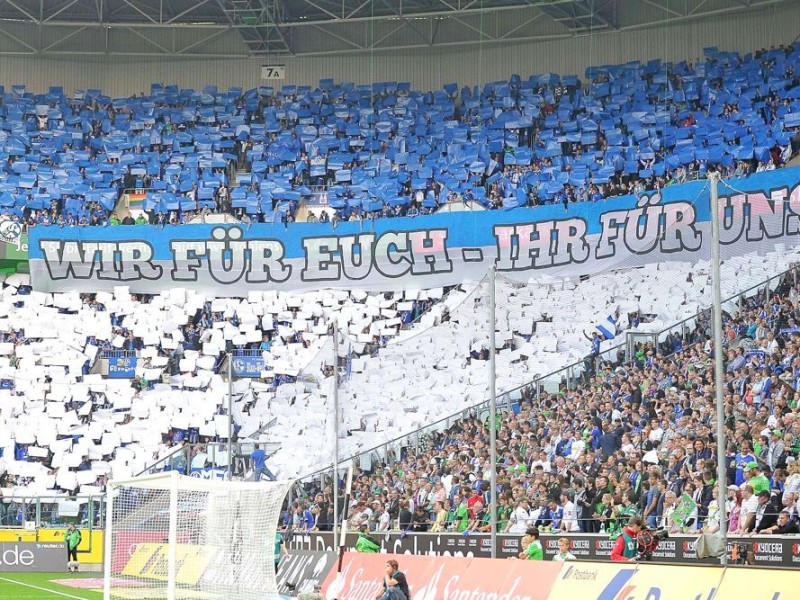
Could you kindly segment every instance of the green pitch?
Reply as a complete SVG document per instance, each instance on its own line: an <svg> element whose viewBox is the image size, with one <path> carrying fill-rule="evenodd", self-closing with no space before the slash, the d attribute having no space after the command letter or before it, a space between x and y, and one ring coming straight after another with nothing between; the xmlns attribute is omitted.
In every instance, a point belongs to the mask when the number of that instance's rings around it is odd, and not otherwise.
<svg viewBox="0 0 800 600"><path fill-rule="evenodd" d="M102 574L98 573L76 574L64 573L14 573L0 572L0 598L19 600L53 600L62 599L85 600L102 600ZM59 580L75 580L76 587L54 582ZM87 586L97 586L97 589L86 589L80 585Z"/></svg>

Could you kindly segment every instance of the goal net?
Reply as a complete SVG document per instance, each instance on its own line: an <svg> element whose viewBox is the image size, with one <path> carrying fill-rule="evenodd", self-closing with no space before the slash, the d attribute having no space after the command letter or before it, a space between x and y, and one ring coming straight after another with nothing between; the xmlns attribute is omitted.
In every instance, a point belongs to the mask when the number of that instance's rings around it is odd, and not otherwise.
<svg viewBox="0 0 800 600"><path fill-rule="evenodd" d="M283 502L292 482L245 482L205 480L168 472L109 484L107 510L107 527L104 566L104 599L145 600L215 599L264 600L278 598L275 568L275 546L277 527Z"/></svg>

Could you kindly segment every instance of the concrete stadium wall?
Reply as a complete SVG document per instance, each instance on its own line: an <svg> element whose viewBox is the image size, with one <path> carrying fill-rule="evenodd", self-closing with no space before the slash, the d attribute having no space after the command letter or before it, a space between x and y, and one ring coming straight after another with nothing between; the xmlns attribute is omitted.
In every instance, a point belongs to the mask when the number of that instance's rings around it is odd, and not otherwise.
<svg viewBox="0 0 800 600"><path fill-rule="evenodd" d="M286 64L287 84L314 85L322 78L368 83L375 81L410 81L416 89L439 89L444 83L456 81L463 86L506 78L515 73L525 76L535 73L551 72L582 75L587 66L659 58L679 61L700 59L703 47L716 46L722 49L746 52L768 46L791 43L797 38L800 10L794 2L757 12L702 19L653 28L607 33L546 42L468 46L371 53L355 55L291 57L272 62ZM74 89L99 88L115 97L148 91L151 81L196 88L206 85L254 87L260 85L260 65L269 61L260 59L193 60L97 58L69 58L0 56L0 85L25 83L31 91L46 91L50 85L62 85L70 94Z"/></svg>

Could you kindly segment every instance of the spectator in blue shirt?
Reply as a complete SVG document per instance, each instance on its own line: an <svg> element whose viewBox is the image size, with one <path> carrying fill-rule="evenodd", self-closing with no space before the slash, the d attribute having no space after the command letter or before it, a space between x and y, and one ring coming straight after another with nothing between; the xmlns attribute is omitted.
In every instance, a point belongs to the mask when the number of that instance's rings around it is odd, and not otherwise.
<svg viewBox="0 0 800 600"><path fill-rule="evenodd" d="M309 506L305 506L303 512L301 523L301 527L303 531L309 531L313 530L316 525L316 519Z"/></svg>
<svg viewBox="0 0 800 600"><path fill-rule="evenodd" d="M276 479L275 475L269 470L266 464L266 452L257 444L255 449L251 455L254 471L253 477L255 481L260 481L263 476L272 482Z"/></svg>
<svg viewBox="0 0 800 600"><path fill-rule="evenodd" d="M610 423L606 423L604 426L604 432L599 440L599 447L604 457L610 456L616 453L616 451L620 449L621 445L620 440L613 431Z"/></svg>
<svg viewBox="0 0 800 600"><path fill-rule="evenodd" d="M745 482L745 475L744 466L751 462L756 462L756 458L752 451L752 447L748 441L743 441L741 445L741 451L735 455L736 472L735 483L738 486Z"/></svg>

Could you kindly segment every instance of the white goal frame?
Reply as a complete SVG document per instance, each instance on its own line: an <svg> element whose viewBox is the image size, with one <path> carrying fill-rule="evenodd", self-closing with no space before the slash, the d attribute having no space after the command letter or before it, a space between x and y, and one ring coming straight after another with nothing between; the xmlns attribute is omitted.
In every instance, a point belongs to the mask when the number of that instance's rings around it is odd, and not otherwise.
<svg viewBox="0 0 800 600"><path fill-rule="evenodd" d="M247 493L249 498L263 501L258 506L264 508L264 521L248 526L248 536L264 536L264 550L259 559L271 568L274 557L274 540L283 503L294 481L266 482L249 482L209 480L181 475L176 470L109 482L107 489L105 538L104 543L104 577L103 600L111 600L126 596L114 594L116 575L114 571L116 533L115 529L120 517L115 518L115 510L119 513L119 505L114 502L121 488L133 488L140 490L160 491L169 494L169 520L167 546L167 571L166 578L153 583L155 587L160 589L156 596L168 600L179 600L183 598L219 598L225 596L225 590L205 592L201 590L182 593L178 585L178 535L180 514L179 497L180 492L196 493L202 498L205 492L209 501L211 492L223 498L227 494L233 497L240 493ZM262 598L277 594L274 572L267 576L268 589L264 589L262 579L257 598ZM214 568L225 568L225 564L216 559ZM256 506L252 502L247 506ZM234 560L226 564L233 565Z"/></svg>

